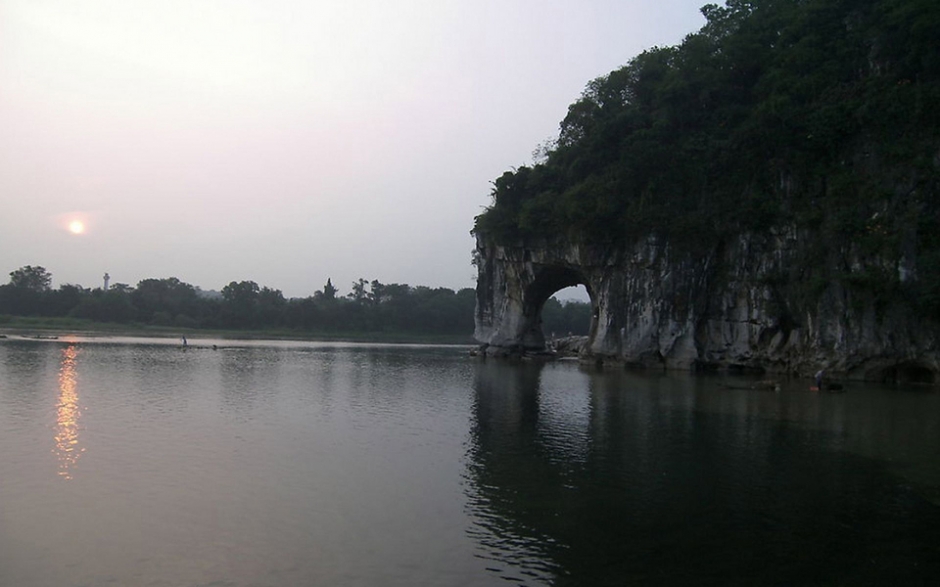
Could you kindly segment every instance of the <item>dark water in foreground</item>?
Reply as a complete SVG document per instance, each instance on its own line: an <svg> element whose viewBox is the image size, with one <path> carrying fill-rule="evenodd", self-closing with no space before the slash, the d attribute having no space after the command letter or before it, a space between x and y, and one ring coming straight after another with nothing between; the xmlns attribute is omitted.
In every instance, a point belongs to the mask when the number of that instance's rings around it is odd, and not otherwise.
<svg viewBox="0 0 940 587"><path fill-rule="evenodd" d="M385 585L932 585L940 575L940 393L927 389L854 385L843 396L808 393L808 381L794 381L778 393L728 389L719 378L617 372L589 373L570 363L523 365L471 361L461 348L285 343L232 343L216 351L193 340L187 351L161 341L99 339L50 341L0 340L0 586L68 585L201 586Z"/></svg>

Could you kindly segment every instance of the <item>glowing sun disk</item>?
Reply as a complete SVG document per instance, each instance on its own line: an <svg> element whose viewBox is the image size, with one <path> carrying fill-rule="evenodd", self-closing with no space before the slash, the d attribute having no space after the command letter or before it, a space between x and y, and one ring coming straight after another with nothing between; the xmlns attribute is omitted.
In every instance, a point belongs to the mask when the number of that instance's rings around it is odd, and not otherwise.
<svg viewBox="0 0 940 587"><path fill-rule="evenodd" d="M85 226L83 222L79 220L74 220L69 223L68 228L70 232L77 235L85 232Z"/></svg>

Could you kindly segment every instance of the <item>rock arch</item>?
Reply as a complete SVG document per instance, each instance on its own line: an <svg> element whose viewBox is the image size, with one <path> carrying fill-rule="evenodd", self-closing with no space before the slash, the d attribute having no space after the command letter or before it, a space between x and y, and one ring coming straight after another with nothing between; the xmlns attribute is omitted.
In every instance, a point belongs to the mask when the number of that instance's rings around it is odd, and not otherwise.
<svg viewBox="0 0 940 587"><path fill-rule="evenodd" d="M523 289L522 304L523 320L525 331L523 338L523 347L533 349L542 349L546 347L545 334L542 328L541 314L545 304L552 295L561 290L573 286L584 285L592 301L592 307L595 307L590 285L581 270L568 266L560 265L537 266L532 282ZM592 314L592 324L589 332L594 330L594 318L597 314Z"/></svg>
<svg viewBox="0 0 940 587"><path fill-rule="evenodd" d="M478 282L475 333L476 338L490 346L500 348L533 351L543 350L547 344L541 326L541 312L547 300L556 292L570 286L584 285L593 299L591 283L582 267L565 259L553 258L541 258L533 260L531 254L524 249L518 250L501 248L497 251L483 251Z"/></svg>
<svg viewBox="0 0 940 587"><path fill-rule="evenodd" d="M544 303L556 290L583 283L592 299L593 315L588 341L582 349L582 359L683 369L706 367L729 370L783 372L810 376L823 367L831 374L852 379L888 379L940 383L940 332L904 306L875 309L874 301L859 296L838 280L829 281L814 300L808 303L803 281L807 255L802 245L814 237L791 229L757 235L741 235L707 250L675 252L667 242L650 235L631 245L606 245L564 240L507 242L476 233L475 263L478 271L474 336L490 354L544 350L545 338L539 319ZM869 259L842 260L864 272Z"/></svg>
<svg viewBox="0 0 940 587"><path fill-rule="evenodd" d="M600 246L566 243L520 243L511 246L494 243L478 235L476 254L478 271L475 337L493 354L544 350L546 341L538 318L544 303L555 292L572 285L584 285L591 299L592 317L588 339L581 349L582 358L593 360L615 359L635 363L663 365L668 357L676 366L692 364L697 357L693 348L691 353L674 351L693 347L694 332L687 328L674 328L660 336L658 320L675 310L686 315L691 313L690 293L677 284L678 272L657 281L651 279L662 259L663 252L652 239L635 258L624 258L623 253ZM664 288L673 305L665 308L657 299ZM654 282L657 289L648 290Z"/></svg>

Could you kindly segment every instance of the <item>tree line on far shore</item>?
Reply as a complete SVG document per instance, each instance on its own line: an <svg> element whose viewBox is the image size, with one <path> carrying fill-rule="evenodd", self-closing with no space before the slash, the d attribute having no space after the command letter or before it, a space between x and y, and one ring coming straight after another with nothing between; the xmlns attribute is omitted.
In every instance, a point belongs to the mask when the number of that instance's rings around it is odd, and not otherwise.
<svg viewBox="0 0 940 587"><path fill-rule="evenodd" d="M305 298L285 298L281 291L249 281L232 281L217 292L204 290L175 278L144 279L134 287L119 282L105 289L66 284L51 288L52 275L42 266L25 266L10 273L10 283L0 286L0 324L5 316L71 317L104 323L174 327L185 329L268 330L292 331L302 334L384 333L471 336L474 326L475 291L469 288L457 290L400 284L384 284L376 280L360 279L353 283L349 294L342 296L329 278L322 289ZM590 304L571 300L563 304L550 298L543 311L543 328L547 334L586 334L590 319Z"/></svg>

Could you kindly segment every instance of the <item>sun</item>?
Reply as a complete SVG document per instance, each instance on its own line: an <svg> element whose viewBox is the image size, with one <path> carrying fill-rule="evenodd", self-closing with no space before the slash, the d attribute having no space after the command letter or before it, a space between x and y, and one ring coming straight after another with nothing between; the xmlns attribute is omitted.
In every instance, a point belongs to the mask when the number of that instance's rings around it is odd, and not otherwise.
<svg viewBox="0 0 940 587"><path fill-rule="evenodd" d="M72 234L79 235L84 233L86 228L84 223L80 220L73 220L68 224L68 229Z"/></svg>

